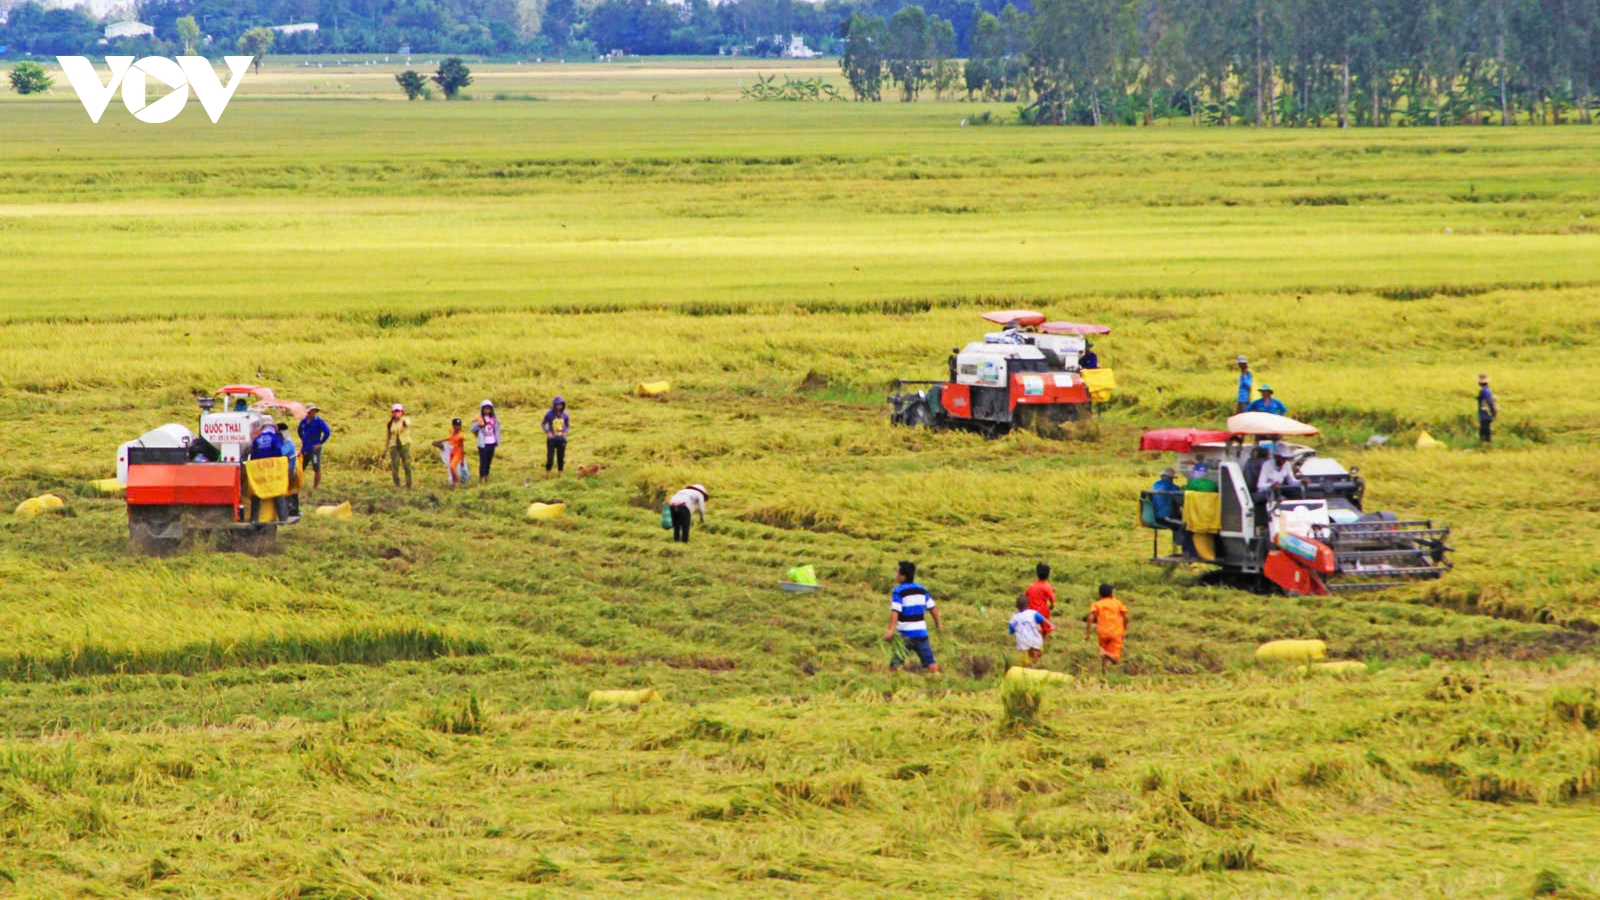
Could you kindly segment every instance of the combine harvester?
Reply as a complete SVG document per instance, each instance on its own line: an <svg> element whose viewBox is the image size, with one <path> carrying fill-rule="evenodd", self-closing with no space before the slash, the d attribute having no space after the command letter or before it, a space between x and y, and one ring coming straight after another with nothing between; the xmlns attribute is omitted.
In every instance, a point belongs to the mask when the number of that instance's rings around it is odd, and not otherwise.
<svg viewBox="0 0 1600 900"><path fill-rule="evenodd" d="M1187 492L1179 499L1187 539L1174 555L1160 555L1161 531L1172 531L1170 525L1157 520L1157 493L1145 490L1141 495L1140 524L1156 530L1151 563L1168 566L1196 563L1217 567L1210 579L1257 591L1277 589L1292 595L1326 595L1335 592L1387 589L1409 581L1440 578L1451 566L1447 560L1449 527L1435 527L1430 520L1403 520L1389 512L1368 513L1363 509L1364 482L1357 473L1305 446L1282 440L1318 434L1317 429L1289 418L1263 413L1243 413L1229 418L1226 430L1166 429L1144 433L1139 449L1176 453L1176 468L1188 478L1196 462L1204 462L1217 483L1218 494ZM1247 438L1287 445L1301 490L1255 492L1255 477L1261 464Z"/></svg>
<svg viewBox="0 0 1600 900"><path fill-rule="evenodd" d="M258 553L275 546L277 526L300 522L298 472L288 472L286 492L288 517L278 521L270 495L262 496L258 522L250 521L252 490L242 457L257 424L277 412L286 425L305 415L300 403L278 399L270 388L235 384L219 389L214 397L200 397L199 438L181 424L166 424L122 445L118 451L117 480L125 486L130 543L134 551L158 556L177 547L191 530L238 535L240 549Z"/></svg>
<svg viewBox="0 0 1600 900"><path fill-rule="evenodd" d="M1086 419L1093 415L1093 403L1108 400L1115 383L1111 369L1082 369L1079 361L1087 349L1086 335L1109 334L1109 326L1046 320L1044 313L1018 310L986 313L981 318L1004 327L955 352L950 358L948 381L895 380L890 398L891 421L897 425L938 429L967 428L992 437L1004 434L1014 427L1031 428Z"/></svg>

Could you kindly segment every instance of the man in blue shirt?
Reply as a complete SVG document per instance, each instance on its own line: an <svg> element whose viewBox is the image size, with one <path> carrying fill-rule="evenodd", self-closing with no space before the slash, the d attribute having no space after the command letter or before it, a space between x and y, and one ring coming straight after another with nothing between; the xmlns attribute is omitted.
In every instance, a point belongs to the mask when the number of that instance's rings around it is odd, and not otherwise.
<svg viewBox="0 0 1600 900"><path fill-rule="evenodd" d="M320 487L321 471L321 458L323 446L331 437L331 429L321 417L319 407L313 402L306 407L306 414L299 424L297 430L301 444L301 451L305 466L314 473L313 487Z"/></svg>
<svg viewBox="0 0 1600 900"><path fill-rule="evenodd" d="M1491 442L1492 436L1492 423L1497 418L1498 412L1497 402L1489 386L1489 378L1487 374L1478 374L1479 389L1477 397L1478 417L1481 442L1486 444Z"/></svg>
<svg viewBox="0 0 1600 900"><path fill-rule="evenodd" d="M1236 361L1239 371L1238 389L1236 399L1235 414L1245 412L1251 400L1253 384L1253 375L1249 369L1249 364L1246 356L1240 354Z"/></svg>
<svg viewBox="0 0 1600 900"><path fill-rule="evenodd" d="M1085 351L1079 356L1079 366L1080 370L1093 370L1099 368L1097 354L1093 351L1093 342L1085 341Z"/></svg>
<svg viewBox="0 0 1600 900"><path fill-rule="evenodd" d="M1286 414L1286 406L1273 396L1273 388L1264 383L1260 389L1260 398L1250 403L1246 410L1248 412L1264 412L1281 416Z"/></svg>
<svg viewBox="0 0 1600 900"><path fill-rule="evenodd" d="M256 432L250 444L245 448L244 459L253 460L284 457L284 447L275 425L269 417L256 426ZM286 495L272 498L277 521L282 522L288 518L288 505ZM252 494L250 501L250 522L259 522L261 498Z"/></svg>
<svg viewBox="0 0 1600 900"><path fill-rule="evenodd" d="M1162 471L1157 481L1152 485L1154 513L1158 523L1165 523L1180 519L1179 506L1184 491L1173 480L1176 476L1175 469L1168 467Z"/></svg>
<svg viewBox="0 0 1600 900"><path fill-rule="evenodd" d="M898 563L895 587L891 595L891 612L888 629L884 635L886 641L898 638L906 649L916 654L924 670L930 673L938 673L940 669L934 658L925 619L931 617L936 627L942 630L942 625L934 602L926 589L915 581L916 564L908 561ZM902 657L897 653L891 664L891 670L898 670L902 664Z"/></svg>
<svg viewBox="0 0 1600 900"><path fill-rule="evenodd" d="M1159 478L1152 486L1152 502L1154 517L1158 526L1171 529L1175 547L1181 548L1184 544L1185 530L1182 521L1181 505L1183 496L1183 488L1179 487L1174 480L1176 473L1175 469L1168 467L1161 472Z"/></svg>

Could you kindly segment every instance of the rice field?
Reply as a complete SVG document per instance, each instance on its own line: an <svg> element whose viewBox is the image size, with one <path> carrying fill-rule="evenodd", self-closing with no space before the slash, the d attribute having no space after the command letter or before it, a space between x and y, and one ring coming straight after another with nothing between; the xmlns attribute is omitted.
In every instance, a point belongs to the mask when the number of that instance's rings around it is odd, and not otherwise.
<svg viewBox="0 0 1600 900"><path fill-rule="evenodd" d="M1270 132L960 126L983 104L765 104L735 100L748 65L485 67L471 103L395 103L378 72L265 68L214 126L193 110L166 127L141 126L116 108L94 127L70 95L0 102L0 421L6 434L0 512L47 490L67 499L61 514L0 518L0 706L0 875L19 896L379 897L534 896L1512 896L1596 894L1600 592L1600 354L1600 130L1581 128ZM1297 416L1324 427L1321 448L1367 476L1369 503L1450 523L1457 568L1440 582L1325 600L1254 597L1149 566L1135 498L1165 462L1135 449L1144 428L1221 422L1242 352ZM317 503L351 502L356 516L286 529L276 554L128 555L123 505L86 485L111 473L116 445L158 424L193 420L195 395L242 380L321 404L335 433ZM1094 426L1068 441L890 430L881 400L893 377L933 377L993 307L1025 306L1114 328L1097 348L1121 386ZM402 401L428 441L487 395L501 408L507 434L491 486L454 491L420 444L416 490L394 491L379 459L385 410ZM1044 660L1076 681L1017 697L1000 691L1011 602L1045 559L1066 607ZM939 680L888 673L884 603L897 559L917 559L945 615ZM1135 615L1126 667L1106 680L1074 625L1099 581L1113 581ZM1319 636L1336 657L1369 661L1367 676L1313 676L1254 663L1260 641ZM694 479L713 491L709 522L681 549L657 525L661 498ZM558 393L574 416L567 478L544 482L537 418ZM1503 412L1492 451L1478 447L1472 400L1477 372L1491 372ZM649 687L664 699L638 710L585 708L591 689ZM825 589L798 599L774 589L785 569L814 563ZM565 500L566 519L530 523L522 511L534 499ZM638 381L671 380L661 400L631 396ZM1424 429L1449 449L1413 449Z"/></svg>

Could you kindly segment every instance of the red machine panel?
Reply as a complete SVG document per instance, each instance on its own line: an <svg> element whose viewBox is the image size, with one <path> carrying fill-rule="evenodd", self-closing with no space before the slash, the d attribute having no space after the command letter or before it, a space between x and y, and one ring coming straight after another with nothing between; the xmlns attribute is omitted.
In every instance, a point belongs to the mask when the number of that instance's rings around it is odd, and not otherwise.
<svg viewBox="0 0 1600 900"><path fill-rule="evenodd" d="M241 471L239 465L224 463L190 463L179 465L162 465L142 464L129 466L126 499L128 505L162 506L167 505L234 506L239 502Z"/></svg>
<svg viewBox="0 0 1600 900"><path fill-rule="evenodd" d="M940 392L941 405L950 416L958 418L970 418L972 415L970 386L956 383L945 383Z"/></svg>
<svg viewBox="0 0 1600 900"><path fill-rule="evenodd" d="M1087 388L1079 377L1064 372L1013 374L1010 397L1013 409L1018 405L1043 404L1085 404L1090 402Z"/></svg>
<svg viewBox="0 0 1600 900"><path fill-rule="evenodd" d="M1263 562L1262 574L1289 594L1301 595L1327 596L1330 592L1324 583L1312 569L1294 557L1279 549L1271 549Z"/></svg>

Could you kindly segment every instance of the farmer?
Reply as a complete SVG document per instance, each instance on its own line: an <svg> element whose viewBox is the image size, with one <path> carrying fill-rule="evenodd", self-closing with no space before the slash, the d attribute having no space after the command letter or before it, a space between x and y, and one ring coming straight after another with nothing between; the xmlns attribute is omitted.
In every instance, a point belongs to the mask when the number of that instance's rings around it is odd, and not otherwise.
<svg viewBox="0 0 1600 900"><path fill-rule="evenodd" d="M244 458L250 460L277 458L284 456L283 442L271 417L267 417L254 426L252 439L245 449ZM287 497L282 495L272 498L277 521L282 522L288 518L288 506ZM250 513L249 518L252 523L259 522L261 498L252 492L250 500Z"/></svg>
<svg viewBox="0 0 1600 900"><path fill-rule="evenodd" d="M1182 518L1181 506L1184 489L1175 482L1176 472L1174 468L1166 467L1151 487L1153 513L1158 526L1169 528L1172 532L1175 546L1182 546L1185 531Z"/></svg>
<svg viewBox="0 0 1600 900"><path fill-rule="evenodd" d="M1042 634L1047 635L1055 630L1049 621L1056 603L1056 593L1050 582L1051 568L1048 564L1040 562L1036 566L1035 572L1037 580L1027 587L1023 596L1027 601L1028 607L1043 616Z"/></svg>
<svg viewBox="0 0 1600 900"><path fill-rule="evenodd" d="M320 487L322 460L322 449L331 436L331 430L325 421L320 416L320 409L314 402L306 406L306 414L299 424L297 430L301 444L301 452L305 467L314 473L313 487Z"/></svg>
<svg viewBox="0 0 1600 900"><path fill-rule="evenodd" d="M1027 662L1037 664L1042 656L1044 640L1044 630L1049 624L1048 619L1031 606L1029 597L1025 594L1018 597L1016 603L1017 612L1008 620L1008 630L1015 638L1018 651L1026 657Z"/></svg>
<svg viewBox="0 0 1600 900"><path fill-rule="evenodd" d="M501 439L501 425L497 417L492 400L484 399L480 405L480 415L472 421L471 430L477 437L477 448L479 460L479 484L487 484L494 456Z"/></svg>
<svg viewBox="0 0 1600 900"><path fill-rule="evenodd" d="M551 407L544 415L542 425L546 438L546 478L550 477L552 466L560 474L564 474L564 462L568 435L570 431L570 419L567 413L564 398L557 396L554 400Z"/></svg>
<svg viewBox="0 0 1600 900"><path fill-rule="evenodd" d="M1498 414L1498 408L1496 399L1489 385L1489 376L1485 373L1479 373L1478 380L1477 406L1480 440L1484 444L1490 443L1492 439L1492 425Z"/></svg>
<svg viewBox="0 0 1600 900"><path fill-rule="evenodd" d="M386 423L386 438L385 449L389 458L393 482L396 487L400 487L400 473L403 467L405 475L405 485L408 490L413 486L411 447L412 440L410 435L411 421L406 415L402 404L396 403L391 407L391 417Z"/></svg>
<svg viewBox="0 0 1600 900"><path fill-rule="evenodd" d="M1086 620L1086 639L1093 635L1098 637L1102 675L1104 675L1108 664L1120 664L1123 644L1131 615L1126 606L1114 596L1113 586L1103 583L1099 587L1099 599L1091 604Z"/></svg>
<svg viewBox="0 0 1600 900"><path fill-rule="evenodd" d="M1263 384L1260 389L1260 397L1248 405L1246 412L1263 412L1281 416L1286 414L1286 405L1274 397L1271 385Z"/></svg>
<svg viewBox="0 0 1600 900"><path fill-rule="evenodd" d="M889 641L898 637L905 649L916 655L925 671L936 674L940 671L932 650L925 621L930 615L936 627L943 630L936 606L926 589L915 581L916 567L914 562L902 561L897 565L896 585L891 594L891 612L884 640ZM892 670L898 670L903 664L901 655L897 652L890 666Z"/></svg>
<svg viewBox="0 0 1600 900"><path fill-rule="evenodd" d="M1189 477L1183 487L1184 491L1202 493L1218 493L1219 489L1216 481L1209 476L1209 469L1203 461L1197 461L1193 466Z"/></svg>
<svg viewBox="0 0 1600 900"><path fill-rule="evenodd" d="M1280 441L1273 444L1272 458L1262 466L1256 485L1257 492L1267 493L1275 490L1287 496L1303 496L1302 484L1294 473L1292 465L1292 449L1285 443Z"/></svg>
<svg viewBox="0 0 1600 900"><path fill-rule="evenodd" d="M1093 370L1099 368L1098 357L1093 348L1093 343L1085 340L1085 351L1079 356L1079 364L1080 370Z"/></svg>
<svg viewBox="0 0 1600 900"><path fill-rule="evenodd" d="M462 418L453 418L451 424L451 431L444 439L433 442L433 446L441 451L447 470L449 483L455 488L468 481L469 477L464 450L464 435L462 431Z"/></svg>
<svg viewBox="0 0 1600 900"><path fill-rule="evenodd" d="M1246 355L1239 355L1236 360L1239 373L1235 410L1235 414L1242 413L1246 411L1251 398L1253 383L1253 375L1250 370Z"/></svg>
<svg viewBox="0 0 1600 900"><path fill-rule="evenodd" d="M705 511L709 495L705 487L699 484L692 484L673 495L668 501L674 542L688 543L693 515L697 513L703 526L705 519Z"/></svg>

